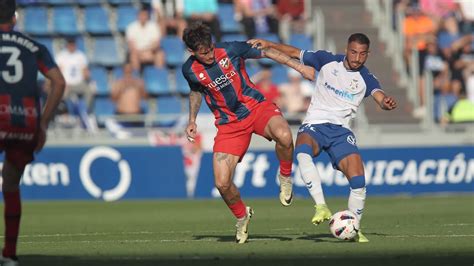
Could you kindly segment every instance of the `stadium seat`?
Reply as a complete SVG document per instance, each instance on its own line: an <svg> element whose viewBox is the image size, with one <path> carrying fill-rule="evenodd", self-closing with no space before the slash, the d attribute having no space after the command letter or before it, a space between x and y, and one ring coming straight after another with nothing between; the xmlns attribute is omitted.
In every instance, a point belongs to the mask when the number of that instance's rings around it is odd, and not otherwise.
<svg viewBox="0 0 474 266"><path fill-rule="evenodd" d="M38 35L45 35L49 34L48 19L47 9L44 7L40 7L37 6L33 7L28 7L24 9L24 31L29 34Z"/></svg>
<svg viewBox="0 0 474 266"><path fill-rule="evenodd" d="M157 98L157 103L158 125L161 126L172 126L177 120L182 111L181 105L181 101L178 97L174 96L161 96Z"/></svg>
<svg viewBox="0 0 474 266"><path fill-rule="evenodd" d="M145 88L150 95L154 96L171 94L168 78L168 69L160 69L153 66L146 66L143 71L143 77L145 84Z"/></svg>
<svg viewBox="0 0 474 266"><path fill-rule="evenodd" d="M234 33L239 32L241 31L241 27L239 23L234 18L234 8L233 4L220 4L218 7L218 18L220 22L221 27L221 31L225 33Z"/></svg>
<svg viewBox="0 0 474 266"><path fill-rule="evenodd" d="M118 52L118 48L116 43L113 37L96 37L92 39L93 47L93 51L91 60L90 60L92 64L96 64L108 66L116 66L124 64L124 56Z"/></svg>
<svg viewBox="0 0 474 266"><path fill-rule="evenodd" d="M138 11L134 6L128 5L122 5L118 7L116 11L117 16L117 20L116 24L117 26L117 30L121 32L125 32L126 29L129 24L133 22L136 18Z"/></svg>
<svg viewBox="0 0 474 266"><path fill-rule="evenodd" d="M87 6L84 13L85 19L85 29L88 33L97 35L112 34L109 26L109 18L108 14L106 10L100 6Z"/></svg>
<svg viewBox="0 0 474 266"><path fill-rule="evenodd" d="M176 71L175 72L176 86L176 90L179 94L183 95L187 95L190 93L190 89L187 81L184 77L181 71L182 70L178 70Z"/></svg>
<svg viewBox="0 0 474 266"><path fill-rule="evenodd" d="M46 2L47 4L54 5L72 5L76 2L73 0L46 0L42 2Z"/></svg>
<svg viewBox="0 0 474 266"><path fill-rule="evenodd" d="M179 37L173 36L165 36L161 41L161 45L165 55L166 64L171 67L175 67L184 63L184 58L185 49L184 45L182 41Z"/></svg>
<svg viewBox="0 0 474 266"><path fill-rule="evenodd" d="M210 114L212 113L208 106L207 105L206 101L205 100L205 96L204 98L203 96L202 101L199 111L199 114Z"/></svg>
<svg viewBox="0 0 474 266"><path fill-rule="evenodd" d="M83 35L80 35L76 37L76 43L77 49L82 50L80 51L86 52L86 49L84 37Z"/></svg>
<svg viewBox="0 0 474 266"><path fill-rule="evenodd" d="M55 54L54 47L54 42L52 38L48 37L39 37L34 39L35 40L40 43L46 46L46 47L52 55Z"/></svg>
<svg viewBox="0 0 474 266"><path fill-rule="evenodd" d="M245 35L241 34L227 34L222 36L222 41L224 42L241 41L247 41L247 37Z"/></svg>
<svg viewBox="0 0 474 266"><path fill-rule="evenodd" d="M108 75L107 70L103 67L98 66L94 66L90 68L91 79L96 82L96 95L101 96L106 96L108 97L110 92L110 88L108 80Z"/></svg>
<svg viewBox="0 0 474 266"><path fill-rule="evenodd" d="M312 39L308 36L304 34L292 34L290 37L289 44L292 46L300 48L300 49L311 50L313 49L313 44Z"/></svg>
<svg viewBox="0 0 474 266"><path fill-rule="evenodd" d="M112 5L128 5L133 1L129 0L108 0L108 3ZM139 1L143 4L145 4L145 1Z"/></svg>
<svg viewBox="0 0 474 266"><path fill-rule="evenodd" d="M100 98L95 98L94 105L94 113L98 116L107 116L114 115L115 113L115 104L111 99L107 98L103 98L99 97Z"/></svg>
<svg viewBox="0 0 474 266"><path fill-rule="evenodd" d="M52 14L53 22L53 32L57 34L68 35L78 35L79 33L77 25L77 18L76 13L74 7L70 6L61 6L53 8L53 16Z"/></svg>
<svg viewBox="0 0 474 266"><path fill-rule="evenodd" d="M276 85L280 85L281 84L286 83L289 81L288 76L288 72L287 68L281 65L277 64L271 68L272 76L272 80Z"/></svg>
<svg viewBox="0 0 474 266"><path fill-rule="evenodd" d="M82 6L93 5L97 5L101 4L102 1L100 0L77 0L78 4Z"/></svg>
<svg viewBox="0 0 474 266"><path fill-rule="evenodd" d="M258 60L250 61L248 60L246 63L246 69L249 76L250 77L251 77L260 71L261 69L260 65L258 64Z"/></svg>

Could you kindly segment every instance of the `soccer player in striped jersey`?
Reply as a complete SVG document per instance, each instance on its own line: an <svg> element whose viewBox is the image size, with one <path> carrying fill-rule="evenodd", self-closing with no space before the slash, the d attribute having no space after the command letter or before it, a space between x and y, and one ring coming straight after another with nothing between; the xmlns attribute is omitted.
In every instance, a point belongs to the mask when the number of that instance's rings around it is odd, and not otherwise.
<svg viewBox="0 0 474 266"><path fill-rule="evenodd" d="M343 172L350 184L350 193L348 203L348 209L361 219L365 203L366 195L365 177L362 160L356 144L356 139L350 128L350 122L355 116L357 109L364 98L370 95L383 110L393 110L397 105L395 99L386 95L375 76L364 66L369 54L370 40L365 34L355 33L349 37L345 55L341 54L335 55L326 51L311 51L301 50L295 47L259 39L248 40L248 43L263 50L271 49L270 53L266 53L267 57L286 64L296 69L305 69L300 72L315 79L315 71L319 71L311 102L302 125L299 130L296 142L295 152L301 174L315 203L316 212L311 221L316 225L331 218L331 212L326 204L321 185L321 178L313 161L323 150L328 153L334 168ZM358 242L369 242L359 229L358 236L354 239ZM301 64L280 57L300 58ZM312 67L306 69L302 64Z"/></svg>
<svg viewBox="0 0 474 266"><path fill-rule="evenodd" d="M195 23L186 28L183 35L183 40L191 55L182 67L182 72L189 84L191 91L189 97L190 101L189 118L186 134L191 142L196 135L197 131L196 119L203 96L208 106L215 115L215 124L218 130L213 149L213 160L215 184L225 202L237 219L236 242L245 243L248 237L247 227L253 211L250 207L246 206L242 200L238 189L231 179L237 164L247 151L253 132L277 143L275 148L280 164L280 171L278 175L280 183L280 201L285 207L292 203L292 183L290 178L292 167L293 145L292 134L286 121L282 116L280 109L273 103L266 100L251 81L245 69L245 59L262 57L262 51L253 48L245 42L235 42L213 43L209 28L201 23Z"/></svg>
<svg viewBox="0 0 474 266"><path fill-rule="evenodd" d="M20 179L26 165L34 159L34 152L41 150L46 140L46 131L50 120L64 93L65 83L63 76L56 65L46 47L20 33L13 30L13 26L16 22L15 12L16 4L15 0L0 0L0 152L5 152L5 158L3 163L2 174L3 179L2 188L4 203L4 218L5 224L4 247L0 259L1 265L18 265L16 254L16 248L19 231L21 212L21 201L19 187ZM52 90L49 94L43 109L41 111L40 97L41 91L37 84L38 71L51 80Z"/></svg>

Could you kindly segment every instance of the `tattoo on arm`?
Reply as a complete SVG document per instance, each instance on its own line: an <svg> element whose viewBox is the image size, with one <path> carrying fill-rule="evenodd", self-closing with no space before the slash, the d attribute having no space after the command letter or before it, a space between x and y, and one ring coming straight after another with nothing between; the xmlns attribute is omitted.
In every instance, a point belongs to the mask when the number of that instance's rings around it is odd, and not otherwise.
<svg viewBox="0 0 474 266"><path fill-rule="evenodd" d="M279 63L284 64L294 69L304 76L303 77L310 80L314 80L315 76L315 69L311 67L303 65L301 62L277 50L272 48L269 48L264 50L264 54L269 58Z"/></svg>
<svg viewBox="0 0 474 266"><path fill-rule="evenodd" d="M200 92L195 91L191 91L189 95L189 121L195 121L201 105L202 100L202 96Z"/></svg>

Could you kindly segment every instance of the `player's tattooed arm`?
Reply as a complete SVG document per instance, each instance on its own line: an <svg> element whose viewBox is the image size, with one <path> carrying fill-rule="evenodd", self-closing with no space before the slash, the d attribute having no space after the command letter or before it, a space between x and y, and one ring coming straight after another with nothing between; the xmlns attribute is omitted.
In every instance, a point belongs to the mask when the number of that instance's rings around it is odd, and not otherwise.
<svg viewBox="0 0 474 266"><path fill-rule="evenodd" d="M288 66L294 69L300 73L306 79L313 81L315 80L315 71L316 73L315 68L304 65L299 61L273 48L268 48L263 50L265 56L281 64L287 65Z"/></svg>
<svg viewBox="0 0 474 266"><path fill-rule="evenodd" d="M388 96L381 90L376 90L372 95L374 99L379 105L383 110L392 110L396 108L397 107L397 103L395 99L393 97L389 96Z"/></svg>
<svg viewBox="0 0 474 266"><path fill-rule="evenodd" d="M194 142L197 132L197 126L196 121L197 115L201 106L202 96L200 92L195 91L191 90L189 97L189 118L188 125L185 130L186 136L187 134L187 138L190 142Z"/></svg>

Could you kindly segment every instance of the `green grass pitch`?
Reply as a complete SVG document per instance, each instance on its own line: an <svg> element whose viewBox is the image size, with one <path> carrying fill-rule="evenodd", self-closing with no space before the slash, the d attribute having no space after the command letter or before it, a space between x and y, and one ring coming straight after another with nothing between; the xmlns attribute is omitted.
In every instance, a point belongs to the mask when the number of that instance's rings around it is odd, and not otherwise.
<svg viewBox="0 0 474 266"><path fill-rule="evenodd" d="M370 239L370 243L356 243L337 240L330 235L327 222L317 227L310 223L314 209L310 200L297 198L291 207L281 207L276 195L273 199L243 199L256 210L249 228L249 243L242 245L234 243L234 218L221 200L127 201L108 203L95 201L27 202L23 204L22 224L18 250L21 265L59 265L64 266L86 265L90 266L109 265L279 265L474 265L474 194L462 195L405 197L368 197L362 227L366 236ZM346 208L346 198L328 198L327 201L333 212Z"/></svg>

